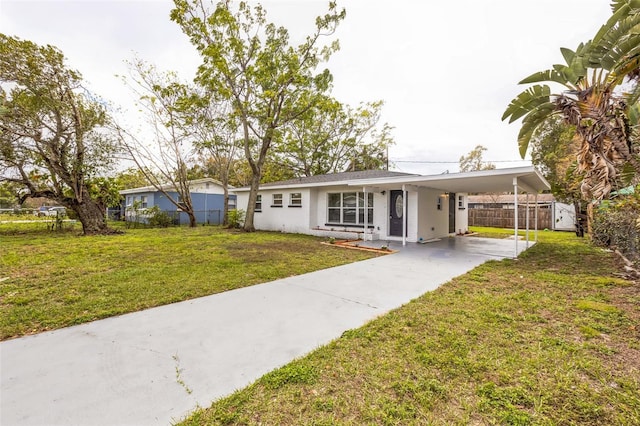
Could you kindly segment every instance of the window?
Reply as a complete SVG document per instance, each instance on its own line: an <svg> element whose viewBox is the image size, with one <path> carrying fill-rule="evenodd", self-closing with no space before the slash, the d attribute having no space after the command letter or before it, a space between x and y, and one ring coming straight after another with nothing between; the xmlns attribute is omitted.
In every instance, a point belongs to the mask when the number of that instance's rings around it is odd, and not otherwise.
<svg viewBox="0 0 640 426"><path fill-rule="evenodd" d="M289 207L301 207L302 205L302 197L301 193L292 193L291 192L290 197Z"/></svg>
<svg viewBox="0 0 640 426"><path fill-rule="evenodd" d="M271 207L282 207L283 205L283 195L281 194L273 194L272 197L272 203Z"/></svg>
<svg viewBox="0 0 640 426"><path fill-rule="evenodd" d="M187 211L187 206L183 198L179 193L177 196L178 211Z"/></svg>
<svg viewBox="0 0 640 426"><path fill-rule="evenodd" d="M147 208L148 206L147 196L144 196L144 195L140 197L140 207L143 208Z"/></svg>
<svg viewBox="0 0 640 426"><path fill-rule="evenodd" d="M229 210L235 210L237 206L237 203L236 198L231 198L231 196L228 200L228 206Z"/></svg>
<svg viewBox="0 0 640 426"><path fill-rule="evenodd" d="M373 193L367 193L367 200L365 204L365 194L362 192L346 192L344 193L332 193L328 194L328 213L327 217L329 223L338 224L344 224L365 225L365 212L366 214L366 224L373 224Z"/></svg>
<svg viewBox="0 0 640 426"><path fill-rule="evenodd" d="M255 207L255 211L257 212L261 212L262 208L262 195L260 194L258 194L256 200Z"/></svg>

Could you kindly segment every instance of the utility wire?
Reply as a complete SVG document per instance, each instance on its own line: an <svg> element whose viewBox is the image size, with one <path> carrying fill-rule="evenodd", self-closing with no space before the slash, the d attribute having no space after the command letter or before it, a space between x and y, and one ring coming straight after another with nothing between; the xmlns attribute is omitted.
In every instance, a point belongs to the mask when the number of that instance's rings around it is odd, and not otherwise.
<svg viewBox="0 0 640 426"><path fill-rule="evenodd" d="M391 162L398 163L411 163L434 164L459 164L461 161L441 161L419 160L408 160L390 159ZM501 163L522 162L530 162L530 160L525 160L519 159L521 160L485 160L481 162L486 163Z"/></svg>

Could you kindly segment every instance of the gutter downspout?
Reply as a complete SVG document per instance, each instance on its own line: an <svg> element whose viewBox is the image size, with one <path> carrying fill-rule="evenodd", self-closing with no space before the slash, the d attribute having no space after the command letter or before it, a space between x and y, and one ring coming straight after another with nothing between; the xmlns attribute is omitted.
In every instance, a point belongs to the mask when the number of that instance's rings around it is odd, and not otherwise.
<svg viewBox="0 0 640 426"><path fill-rule="evenodd" d="M514 258L517 258L518 254L518 192L517 177L513 177L514 195L514 231L515 249Z"/></svg>

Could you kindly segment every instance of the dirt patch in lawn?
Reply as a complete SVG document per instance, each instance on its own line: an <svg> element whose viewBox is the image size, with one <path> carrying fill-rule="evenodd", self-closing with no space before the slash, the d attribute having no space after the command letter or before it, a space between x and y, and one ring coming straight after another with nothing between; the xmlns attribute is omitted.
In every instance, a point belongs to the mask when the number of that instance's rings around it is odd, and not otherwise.
<svg viewBox="0 0 640 426"><path fill-rule="evenodd" d="M332 242L323 242L322 244L350 249L365 251L369 252L373 252L381 254L389 254L397 252L397 250L393 250L383 245L379 248L362 245L360 240L340 240Z"/></svg>

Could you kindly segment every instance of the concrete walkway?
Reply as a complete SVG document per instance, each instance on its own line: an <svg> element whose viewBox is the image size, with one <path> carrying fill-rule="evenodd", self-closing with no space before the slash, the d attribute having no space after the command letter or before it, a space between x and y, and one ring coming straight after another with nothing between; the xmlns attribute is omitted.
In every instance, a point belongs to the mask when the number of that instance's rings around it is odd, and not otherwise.
<svg viewBox="0 0 640 426"><path fill-rule="evenodd" d="M207 407L213 401L251 383L264 374L337 338L346 330L359 327L376 317L398 307L488 260L513 256L514 241L456 237L426 244L391 245L398 253L347 265L72 327L11 340L0 343L0 424L4 426L29 425L168 425L183 418L197 407Z"/></svg>

